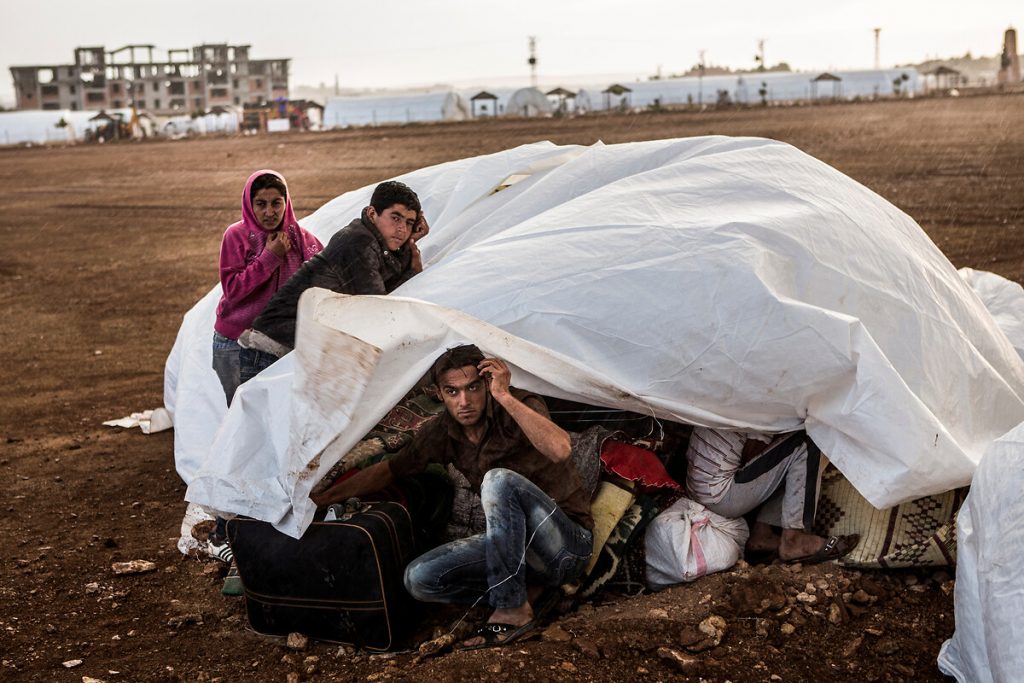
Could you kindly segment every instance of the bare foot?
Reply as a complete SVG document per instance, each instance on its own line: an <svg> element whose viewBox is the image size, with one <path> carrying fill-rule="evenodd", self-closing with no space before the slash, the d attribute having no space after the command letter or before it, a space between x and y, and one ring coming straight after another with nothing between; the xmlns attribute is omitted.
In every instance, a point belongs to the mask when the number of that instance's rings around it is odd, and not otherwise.
<svg viewBox="0 0 1024 683"><path fill-rule="evenodd" d="M783 529L780 543L778 549L780 560L790 560L812 555L820 550L825 546L826 540L820 536L798 529Z"/></svg>
<svg viewBox="0 0 1024 683"><path fill-rule="evenodd" d="M778 551L780 545L781 537L774 532L769 524L762 522L755 522L751 529L751 532L745 548L745 554L766 553Z"/></svg>
<svg viewBox="0 0 1024 683"><path fill-rule="evenodd" d="M533 620L533 610L529 601L525 601L521 606L513 608L495 609L487 620L487 625L501 624L516 627L525 626ZM475 635L462 642L462 648L474 648L485 644L486 640L483 635ZM493 638L497 644L503 643L506 638L496 633Z"/></svg>

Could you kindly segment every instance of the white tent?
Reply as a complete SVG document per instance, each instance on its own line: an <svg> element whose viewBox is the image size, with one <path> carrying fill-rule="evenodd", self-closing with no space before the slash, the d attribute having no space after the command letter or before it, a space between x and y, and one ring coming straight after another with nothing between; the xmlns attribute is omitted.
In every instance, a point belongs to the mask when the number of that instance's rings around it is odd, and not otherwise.
<svg viewBox="0 0 1024 683"><path fill-rule="evenodd" d="M254 515L298 536L311 519L310 488L403 394L446 346L467 339L512 363L515 384L541 392L708 426L784 431L802 426L868 500L880 508L966 484L987 445L1024 419L1024 363L981 301L914 221L870 190L789 145L764 139L710 137L590 147L537 144L415 171L401 178L419 192L433 229L422 245L427 269L388 297L344 297L314 290L301 303L297 350L241 389L224 419L223 396L210 366L210 333L219 287L187 313L165 371L165 402L174 415L177 470L189 485L186 499L224 512ZM302 223L324 241L368 203L370 186L331 201Z"/></svg>
<svg viewBox="0 0 1024 683"><path fill-rule="evenodd" d="M86 132L106 124L106 121L91 121L99 112L93 111L50 110L19 110L21 111L0 112L0 145L32 143L36 144L73 142L83 140ZM125 122L132 118L130 109L122 108L106 110L109 115L120 114ZM62 121L67 125L58 125Z"/></svg>
<svg viewBox="0 0 1024 683"><path fill-rule="evenodd" d="M516 90L504 104L503 112L505 116L516 117L533 117L549 115L553 112L553 107L546 95L536 88L530 87Z"/></svg>
<svg viewBox="0 0 1024 683"><path fill-rule="evenodd" d="M654 105L711 105L716 103L719 91L726 91L731 102L743 104L754 104L761 101L760 89L765 88L764 99L768 102L787 102L801 100L832 98L834 89L830 83L822 83L813 89L811 82L820 72L764 72L699 77L695 76L623 83L631 89L629 100L632 107L639 109ZM915 68L831 72L841 79L836 96L841 99L884 97L894 95L894 81L899 80L901 93L912 96L922 91L923 80ZM609 103L600 97L592 97L592 109L602 109L619 104L619 98L611 98ZM589 89L600 93L607 86L595 86Z"/></svg>
<svg viewBox="0 0 1024 683"><path fill-rule="evenodd" d="M470 118L470 106L463 96L453 91L440 91L409 95L355 96L331 97L325 106L323 126L326 129L356 126L439 121L458 121Z"/></svg>

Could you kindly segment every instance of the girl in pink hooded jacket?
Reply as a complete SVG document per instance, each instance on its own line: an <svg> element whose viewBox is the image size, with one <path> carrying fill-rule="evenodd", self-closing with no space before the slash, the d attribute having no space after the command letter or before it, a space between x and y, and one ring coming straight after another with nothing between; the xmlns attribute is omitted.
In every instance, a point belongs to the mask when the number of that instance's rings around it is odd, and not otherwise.
<svg viewBox="0 0 1024 683"><path fill-rule="evenodd" d="M239 382L238 337L253 321L273 295L304 262L323 248L319 240L300 226L294 215L292 201L283 176L273 170L260 170L249 176L242 194L242 220L227 227L222 240L219 264L222 295L217 308L213 342L213 367L220 381L229 405Z"/></svg>

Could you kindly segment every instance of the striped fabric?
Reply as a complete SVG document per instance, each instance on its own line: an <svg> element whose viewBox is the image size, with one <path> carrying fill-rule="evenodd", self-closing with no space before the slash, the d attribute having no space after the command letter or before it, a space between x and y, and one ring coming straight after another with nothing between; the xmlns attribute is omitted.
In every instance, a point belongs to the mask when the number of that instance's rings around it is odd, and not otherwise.
<svg viewBox="0 0 1024 683"><path fill-rule="evenodd" d="M742 452L748 435L743 432L727 432L701 427L695 427L690 438L687 454L687 477L686 486L691 498L705 505L719 502L724 496L741 464Z"/></svg>

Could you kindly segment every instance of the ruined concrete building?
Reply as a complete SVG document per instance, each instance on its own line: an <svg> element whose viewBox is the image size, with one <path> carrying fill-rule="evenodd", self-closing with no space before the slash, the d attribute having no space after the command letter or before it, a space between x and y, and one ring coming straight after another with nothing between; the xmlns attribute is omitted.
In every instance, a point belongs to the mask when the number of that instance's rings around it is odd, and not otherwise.
<svg viewBox="0 0 1024 683"><path fill-rule="evenodd" d="M204 44L188 49L168 49L166 61L155 61L153 57L154 45L128 45L109 52L103 47L79 47L74 50L74 64L11 67L18 109L49 109L96 110L134 106L154 114L181 114L207 111L214 107L269 102L288 95L288 70L290 59L249 59L249 45Z"/></svg>

